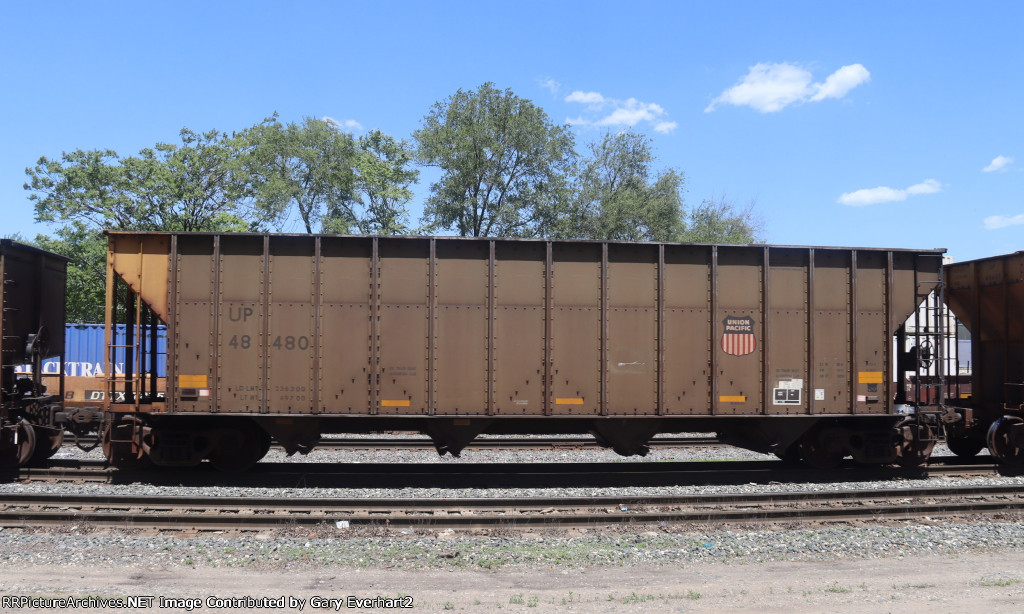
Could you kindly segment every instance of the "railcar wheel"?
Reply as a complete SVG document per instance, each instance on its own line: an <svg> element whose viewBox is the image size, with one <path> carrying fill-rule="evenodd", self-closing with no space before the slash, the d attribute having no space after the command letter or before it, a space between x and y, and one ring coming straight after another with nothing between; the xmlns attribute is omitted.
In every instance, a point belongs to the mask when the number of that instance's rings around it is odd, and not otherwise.
<svg viewBox="0 0 1024 614"><path fill-rule="evenodd" d="M1009 464L1024 464L1024 449L1018 443L1018 438L1024 435L1024 420L1018 417L1005 416L992 423L988 431L986 439L990 453L1000 461Z"/></svg>
<svg viewBox="0 0 1024 614"><path fill-rule="evenodd" d="M945 442L947 448L957 456L963 458L971 458L978 454L986 445L984 440L979 438L966 436L960 437L950 437L948 434Z"/></svg>
<svg viewBox="0 0 1024 614"><path fill-rule="evenodd" d="M262 429L259 429L261 433L260 446L260 452L256 462L263 459L269 451L272 445L272 439L269 433Z"/></svg>
<svg viewBox="0 0 1024 614"><path fill-rule="evenodd" d="M264 430L260 428L250 421L246 420L231 424L221 429L218 443L209 457L210 462L216 470L227 473L237 473L246 471L256 464L269 450L269 437Z"/></svg>
<svg viewBox="0 0 1024 614"><path fill-rule="evenodd" d="M29 464L35 451L37 440L36 432L30 423L23 419L18 424L15 436L15 455L17 459L18 466L22 467Z"/></svg>
<svg viewBox="0 0 1024 614"><path fill-rule="evenodd" d="M929 458L935 443L935 436L930 426L920 423L917 419L910 418L899 423L897 427L900 437L897 447L898 453L896 463L903 467L909 468L916 467L924 463Z"/></svg>
<svg viewBox="0 0 1024 614"><path fill-rule="evenodd" d="M30 464L35 465L41 464L54 455L62 447L64 430L60 430L41 427L36 429L36 442L35 449L30 460Z"/></svg>
<svg viewBox="0 0 1024 614"><path fill-rule="evenodd" d="M787 465L794 466L799 465L801 461L801 451L799 445L793 444L785 448L777 448L774 450L774 454Z"/></svg>
<svg viewBox="0 0 1024 614"><path fill-rule="evenodd" d="M837 467L846 455L839 434L829 429L822 429L807 434L802 437L799 444L800 456L805 465L817 469L831 469Z"/></svg>
<svg viewBox="0 0 1024 614"><path fill-rule="evenodd" d="M109 463L119 469L132 470L144 468L150 465L151 463L136 435L136 429L143 428L138 420L133 417L127 417L108 426L104 431L102 437L102 450Z"/></svg>

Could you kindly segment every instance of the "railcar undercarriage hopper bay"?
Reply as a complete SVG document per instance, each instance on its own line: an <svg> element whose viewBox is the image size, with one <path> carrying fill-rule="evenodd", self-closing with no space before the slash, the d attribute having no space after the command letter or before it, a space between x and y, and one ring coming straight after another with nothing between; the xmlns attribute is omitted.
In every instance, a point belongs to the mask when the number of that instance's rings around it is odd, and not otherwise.
<svg viewBox="0 0 1024 614"><path fill-rule="evenodd" d="M922 339L943 334L943 323L927 305L941 286L942 250L930 250L450 238L109 232L107 315L108 385L101 423L105 453L114 464L196 465L207 459L223 470L242 470L259 460L275 438L289 453L311 451L323 434L410 431L430 435L439 453L458 454L477 434L590 434L622 455L646 454L648 440L659 433L714 432L725 443L827 467L850 455L857 462L919 464L930 454L944 409L941 360L932 360ZM158 394L156 330L167 325L166 395ZM907 386L914 379L937 382L937 395Z"/></svg>

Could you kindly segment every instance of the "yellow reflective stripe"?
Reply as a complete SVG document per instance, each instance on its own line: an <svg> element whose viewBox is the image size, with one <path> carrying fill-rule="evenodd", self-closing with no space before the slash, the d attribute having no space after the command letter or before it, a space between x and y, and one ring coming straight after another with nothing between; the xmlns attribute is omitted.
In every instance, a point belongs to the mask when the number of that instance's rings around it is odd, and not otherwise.
<svg viewBox="0 0 1024 614"><path fill-rule="evenodd" d="M178 375L178 386L181 388L208 388L208 376L204 374L202 375Z"/></svg>

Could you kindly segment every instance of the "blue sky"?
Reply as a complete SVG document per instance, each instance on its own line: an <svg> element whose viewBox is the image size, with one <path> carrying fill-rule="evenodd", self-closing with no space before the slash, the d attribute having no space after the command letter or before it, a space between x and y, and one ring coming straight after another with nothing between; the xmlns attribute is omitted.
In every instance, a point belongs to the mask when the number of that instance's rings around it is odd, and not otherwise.
<svg viewBox="0 0 1024 614"><path fill-rule="evenodd" d="M179 129L238 131L277 111L285 121L331 116L357 133L376 128L407 139L434 102L489 81L543 107L553 121L572 123L579 152L606 130L632 129L651 136L660 166L677 168L687 175L687 203L724 196L741 208L751 203L766 222L766 240L778 244L946 248L959 261L1024 249L1024 106L1024 45L1020 41L1024 3L864 2L293 2L43 2L6 4L0 22L0 116L3 126L0 154L0 235L49 233L50 229L34 223L23 171L41 156L58 157L64 151L111 148L126 156L159 142L176 142ZM428 186L425 178L411 207L417 217Z"/></svg>

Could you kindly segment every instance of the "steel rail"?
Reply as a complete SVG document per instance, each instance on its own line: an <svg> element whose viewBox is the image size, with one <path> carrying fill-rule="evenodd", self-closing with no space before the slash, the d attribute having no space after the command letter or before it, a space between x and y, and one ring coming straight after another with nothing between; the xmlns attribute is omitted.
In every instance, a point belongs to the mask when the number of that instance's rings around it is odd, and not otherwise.
<svg viewBox="0 0 1024 614"><path fill-rule="evenodd" d="M344 523L348 526L415 525L436 528L475 528L501 526L590 526L628 523L745 522L766 523L805 520L831 520L899 518L1024 511L1024 487L1014 485L937 488L912 488L742 494L670 496L538 498L460 498L446 499L370 498L362 499L219 497L7 494L0 508L0 526L31 526L85 523L104 527L211 530L216 529L258 530L285 527Z"/></svg>
<svg viewBox="0 0 1024 614"><path fill-rule="evenodd" d="M499 487L692 485L785 482L847 482L877 479L912 478L920 479L942 475L1020 475L1021 469L997 464L985 458L966 461L953 457L937 457L929 465L917 468L844 466L834 470L817 470L789 466L778 460L752 461L645 462L605 463L454 463L444 462L416 464L299 462L295 463L260 463L251 471L239 474L218 473L205 466L188 469L123 470L109 467L102 460L51 461L51 466L42 468L22 468L12 478L22 482L53 481L206 485L324 487Z"/></svg>
<svg viewBox="0 0 1024 614"><path fill-rule="evenodd" d="M525 438L477 438L467 445L467 449L603 449L593 437L570 437L529 439ZM317 444L317 448L330 449L434 449L434 444L432 440L424 438L362 438L356 439L334 438L324 438ZM691 447L724 446L716 437L674 437L652 439L647 444L653 448L680 448Z"/></svg>
<svg viewBox="0 0 1024 614"><path fill-rule="evenodd" d="M467 446L466 450L481 449L603 449L593 437L509 438L477 438ZM316 445L317 449L387 450L394 449L431 449L435 447L432 439L419 437L383 438L324 438ZM648 442L649 447L657 448L720 447L725 445L713 437L674 437L670 438L655 438ZM95 442L95 438L83 437L78 440L84 446L90 446ZM65 440L65 447L75 447L75 443L70 437Z"/></svg>

